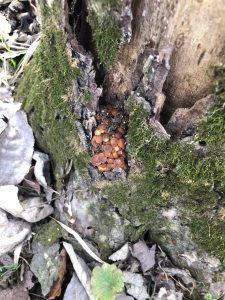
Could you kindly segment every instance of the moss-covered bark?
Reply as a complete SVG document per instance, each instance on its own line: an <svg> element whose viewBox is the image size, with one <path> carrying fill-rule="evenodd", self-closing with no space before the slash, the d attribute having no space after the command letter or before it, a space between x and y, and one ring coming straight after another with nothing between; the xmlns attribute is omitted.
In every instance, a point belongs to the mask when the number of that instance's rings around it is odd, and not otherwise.
<svg viewBox="0 0 225 300"><path fill-rule="evenodd" d="M199 132L196 138L207 142L207 147L196 149L196 143L174 142L164 139L159 139L147 119L147 115L142 106L131 99L129 121L128 139L129 143L129 154L136 159L140 169L136 172L132 170L127 182L116 184L105 189L110 200L121 209L125 217L132 221L138 219L143 226L142 231L151 228L154 233L173 234L169 228L163 233L163 223L159 212L163 208L176 207L182 215L183 222L191 229L192 237L200 247L225 261L225 229L224 216L221 215L221 211L224 207L225 177L225 155L223 150L224 142L224 130L225 126L223 109L225 100L224 93L225 80L224 69L216 70L216 83L217 103L215 109L200 125Z"/></svg>
<svg viewBox="0 0 225 300"><path fill-rule="evenodd" d="M58 181L61 175L60 171L68 159L72 160L78 169L84 170L89 159L88 155L81 146L75 123L77 116L72 112L69 100L71 89L79 73L79 70L72 58L68 56L68 51L66 47L66 37L62 28L53 23L51 17L55 15L51 9L45 7L43 15L44 16L42 32L40 44L33 58L25 70L23 75L16 90L16 96L18 100L23 101L23 108L28 114L28 118L34 132L39 147L43 150L50 154L52 160L56 178Z"/></svg>
<svg viewBox="0 0 225 300"><path fill-rule="evenodd" d="M224 114L225 88L225 73L224 68L218 68L215 73L216 77L215 93L217 94L217 103L212 113L199 125L195 139L190 143L182 141L174 142L164 138L160 138L156 128L152 126L148 115L143 106L137 103L134 96L129 99L128 150L128 155L136 161L130 169L127 180L118 182L90 183L90 177L86 183L80 175L76 175L69 189L75 191L71 198L79 204L73 212L73 216L86 230L88 217L91 216L91 226L94 232L91 238L97 243L103 255L111 249L116 248L126 240L139 238L144 231L150 230L155 240L164 245L166 249L177 262L181 262L179 254L184 253L187 248L196 251L206 251L225 262L225 235L224 210L225 174L224 134L225 122ZM44 150L49 153L53 161L54 171L56 179L60 179L60 171L67 159L72 159L75 169L86 171L89 158L81 146L75 122L78 117L71 112L69 97L72 86L79 76L81 71L77 67L74 60L68 55L66 44L66 37L63 29L55 24L45 11L42 36L40 45L31 62L27 67L21 80L16 90L17 98L23 100L23 106L27 113L39 146ZM119 43L119 28L114 23L114 9L118 2L99 0L95 2L90 0L88 7L88 19L92 28L100 61L106 65L115 59ZM84 105L90 102L91 97L90 90L85 86L80 100ZM108 19L105 14L96 15L95 4L112 12L113 16ZM165 217L169 210L177 211L172 219ZM198 141L206 141L206 147L196 147ZM80 221L76 214L82 211ZM50 10L50 13L57 16L57 12ZM115 207L119 209L120 214L117 214Z"/></svg>
<svg viewBox="0 0 225 300"><path fill-rule="evenodd" d="M224 104L225 100L225 69L223 66L219 66L214 69L215 82L214 80L214 90L217 95L217 102L213 112L199 125L197 137L199 140L204 141L213 148L224 150L225 148L225 129L224 125L225 123L225 108Z"/></svg>
<svg viewBox="0 0 225 300"><path fill-rule="evenodd" d="M104 65L108 67L115 61L119 47L121 36L121 32L119 22L119 18L118 11L120 10L122 1L117 0L88 0L88 16L87 20L92 28L92 32L93 38L96 48L99 61Z"/></svg>

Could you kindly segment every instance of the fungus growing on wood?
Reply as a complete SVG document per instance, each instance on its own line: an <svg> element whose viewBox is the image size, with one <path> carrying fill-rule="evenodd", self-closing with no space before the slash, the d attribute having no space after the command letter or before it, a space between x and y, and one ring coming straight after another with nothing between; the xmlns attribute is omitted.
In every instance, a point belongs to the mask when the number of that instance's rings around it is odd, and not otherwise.
<svg viewBox="0 0 225 300"><path fill-rule="evenodd" d="M123 117L123 111L121 111L117 108L107 104L106 108L102 108L98 114L97 113L96 120L98 125L94 132L94 136L91 140L93 155L90 162L93 166L97 168L99 172L104 172L111 171L115 168L120 168L123 170L127 170L127 165L125 161L126 156L125 151L126 142L123 136L126 132L125 125L121 127L121 114Z"/></svg>

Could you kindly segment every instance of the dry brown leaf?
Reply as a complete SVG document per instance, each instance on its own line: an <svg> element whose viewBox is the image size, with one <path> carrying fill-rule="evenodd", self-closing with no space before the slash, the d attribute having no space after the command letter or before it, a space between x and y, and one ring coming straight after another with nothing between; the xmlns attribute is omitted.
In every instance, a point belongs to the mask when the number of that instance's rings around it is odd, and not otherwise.
<svg viewBox="0 0 225 300"><path fill-rule="evenodd" d="M132 256L136 258L140 261L142 269L144 273L151 269L155 264L155 255L156 245L154 245L150 248L148 248L148 247L144 241L140 241L136 243L133 246Z"/></svg>
<svg viewBox="0 0 225 300"><path fill-rule="evenodd" d="M59 270L58 279L56 280L51 288L50 292L48 293L47 298L49 300L53 300L61 295L61 288L64 278L64 277L66 270L66 258L67 254L64 248L63 248L60 253L60 255L62 258L61 266L60 266Z"/></svg>
<svg viewBox="0 0 225 300"><path fill-rule="evenodd" d="M22 183L23 187L27 188L31 191L33 191L39 194L41 190L40 185L35 178L34 173L34 167L32 166L29 171L27 175L25 176L23 181Z"/></svg>
<svg viewBox="0 0 225 300"><path fill-rule="evenodd" d="M33 191L37 193L38 194L40 194L40 186L37 182L24 178L23 183L23 187L27 188L30 190L28 191Z"/></svg>

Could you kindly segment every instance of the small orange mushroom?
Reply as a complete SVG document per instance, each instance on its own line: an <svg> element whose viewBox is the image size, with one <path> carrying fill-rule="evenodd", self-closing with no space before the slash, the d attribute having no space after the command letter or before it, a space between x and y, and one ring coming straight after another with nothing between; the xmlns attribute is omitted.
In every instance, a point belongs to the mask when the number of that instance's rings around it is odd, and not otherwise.
<svg viewBox="0 0 225 300"><path fill-rule="evenodd" d="M126 155L124 151L122 149L117 152L119 156L124 157L124 159Z"/></svg>
<svg viewBox="0 0 225 300"><path fill-rule="evenodd" d="M107 159L110 158L112 158L112 154L111 151L104 151L104 154Z"/></svg>
<svg viewBox="0 0 225 300"><path fill-rule="evenodd" d="M91 161L92 165L97 166L98 166L105 163L107 159L103 153L98 153L100 154L95 154L91 159Z"/></svg>
<svg viewBox="0 0 225 300"><path fill-rule="evenodd" d="M119 158L115 159L115 164L118 168L119 167L123 169L126 169L126 165L125 162L123 158Z"/></svg>
<svg viewBox="0 0 225 300"><path fill-rule="evenodd" d="M120 141L116 138L114 137L110 139L110 142L113 147L117 146L118 145L118 141Z"/></svg>
<svg viewBox="0 0 225 300"><path fill-rule="evenodd" d="M105 108L101 108L101 110L97 113L96 118L98 125L91 140L91 143L94 154L91 159L90 163L97 168L100 172L104 172L109 171L115 168L115 167L119 167L125 170L128 168L125 162L126 153L125 152L126 142L123 136L126 132L126 127L124 123L120 124L116 118L120 113L120 109L116 107L109 104ZM118 128L115 130L116 121L118 124ZM108 126L112 123L112 127Z"/></svg>
<svg viewBox="0 0 225 300"><path fill-rule="evenodd" d="M91 142L94 143L100 144L102 142L103 138L101 135L97 135L93 136L93 137Z"/></svg>
<svg viewBox="0 0 225 300"><path fill-rule="evenodd" d="M99 164L98 154L94 155L91 159L91 164L95 166L98 166Z"/></svg>
<svg viewBox="0 0 225 300"><path fill-rule="evenodd" d="M101 148L102 150L107 152L111 152L113 148L112 147L110 144L103 144Z"/></svg>
<svg viewBox="0 0 225 300"><path fill-rule="evenodd" d="M98 146L98 145L92 138L91 143L93 148L97 148Z"/></svg>
<svg viewBox="0 0 225 300"><path fill-rule="evenodd" d="M118 145L121 149L123 149L125 148L125 140L121 138L120 140L119 138Z"/></svg>
<svg viewBox="0 0 225 300"><path fill-rule="evenodd" d="M105 143L109 141L110 139L109 135L108 134L104 134L102 138L103 142L105 142Z"/></svg>
<svg viewBox="0 0 225 300"><path fill-rule="evenodd" d="M107 161L108 164L114 164L114 159L110 158L108 158Z"/></svg>
<svg viewBox="0 0 225 300"><path fill-rule="evenodd" d="M95 135L100 135L105 133L106 129L106 125L104 124L100 124L102 125L99 125L95 131Z"/></svg>
<svg viewBox="0 0 225 300"><path fill-rule="evenodd" d="M109 152L111 153L108 155L108 159L109 158L115 159L114 158L113 152Z"/></svg>
<svg viewBox="0 0 225 300"><path fill-rule="evenodd" d="M110 169L109 165L105 164L102 164L98 166L98 170L101 172L110 171Z"/></svg>
<svg viewBox="0 0 225 300"><path fill-rule="evenodd" d="M114 136L115 138L120 139L122 138L122 134L119 132L115 133Z"/></svg>
<svg viewBox="0 0 225 300"><path fill-rule="evenodd" d="M119 157L118 152L114 151L112 153L113 158L118 158Z"/></svg>
<svg viewBox="0 0 225 300"><path fill-rule="evenodd" d="M114 149L114 151L118 152L121 148L118 146L116 146L112 149Z"/></svg>

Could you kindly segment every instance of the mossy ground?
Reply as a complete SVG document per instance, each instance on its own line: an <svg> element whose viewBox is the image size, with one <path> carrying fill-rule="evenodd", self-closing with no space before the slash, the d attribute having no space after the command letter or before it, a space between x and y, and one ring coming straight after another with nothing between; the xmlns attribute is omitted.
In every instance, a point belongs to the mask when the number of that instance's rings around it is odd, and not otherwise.
<svg viewBox="0 0 225 300"><path fill-rule="evenodd" d="M139 230L145 230L152 227L156 228L157 224L162 224L162 220L158 221L160 208L168 208L172 205L178 206L183 215L183 222L186 223L191 230L194 240L203 248L218 257L225 262L225 221L219 217L218 208L224 206L225 178L225 155L223 150L225 122L223 108L225 100L225 68L219 72L223 79L216 77L216 91L218 94L218 103L216 108L200 126L201 134L206 142L210 141L206 150L197 150L192 144L188 144L184 142L172 142L169 140L157 138L156 132L149 124L146 113L142 106L131 100L129 122L128 138L129 144L129 153L139 163L140 169L136 174L132 169L127 182L121 183L117 183L106 188L105 191L110 200L119 207L128 220L133 220L138 219L142 225Z"/></svg>
<svg viewBox="0 0 225 300"><path fill-rule="evenodd" d="M69 89L79 73L78 67L74 67L67 54L65 42L66 42L63 31L55 26L50 20L45 22L42 32L42 36L40 44L33 58L25 70L24 75L17 86L16 93L17 100L23 101L23 108L28 114L28 118L33 130L39 147L51 155L53 162L54 173L59 184L60 169L65 163L67 159L72 159L78 169L85 169L89 157L80 147L80 143L75 126L76 117L71 111L68 97Z"/></svg>
<svg viewBox="0 0 225 300"><path fill-rule="evenodd" d="M91 0L88 9L88 16L87 20L90 25L92 29L92 33L98 56L100 62L107 67L111 65L115 60L119 47L120 40L121 34L119 23L114 10L120 9L121 1L117 0Z"/></svg>
<svg viewBox="0 0 225 300"><path fill-rule="evenodd" d="M62 230L61 226L54 221L55 220L50 220L49 222L43 225L43 223L41 226L37 226L34 230L36 232L35 239L37 241L43 245L44 246L50 246L54 244L59 238L63 236Z"/></svg>

